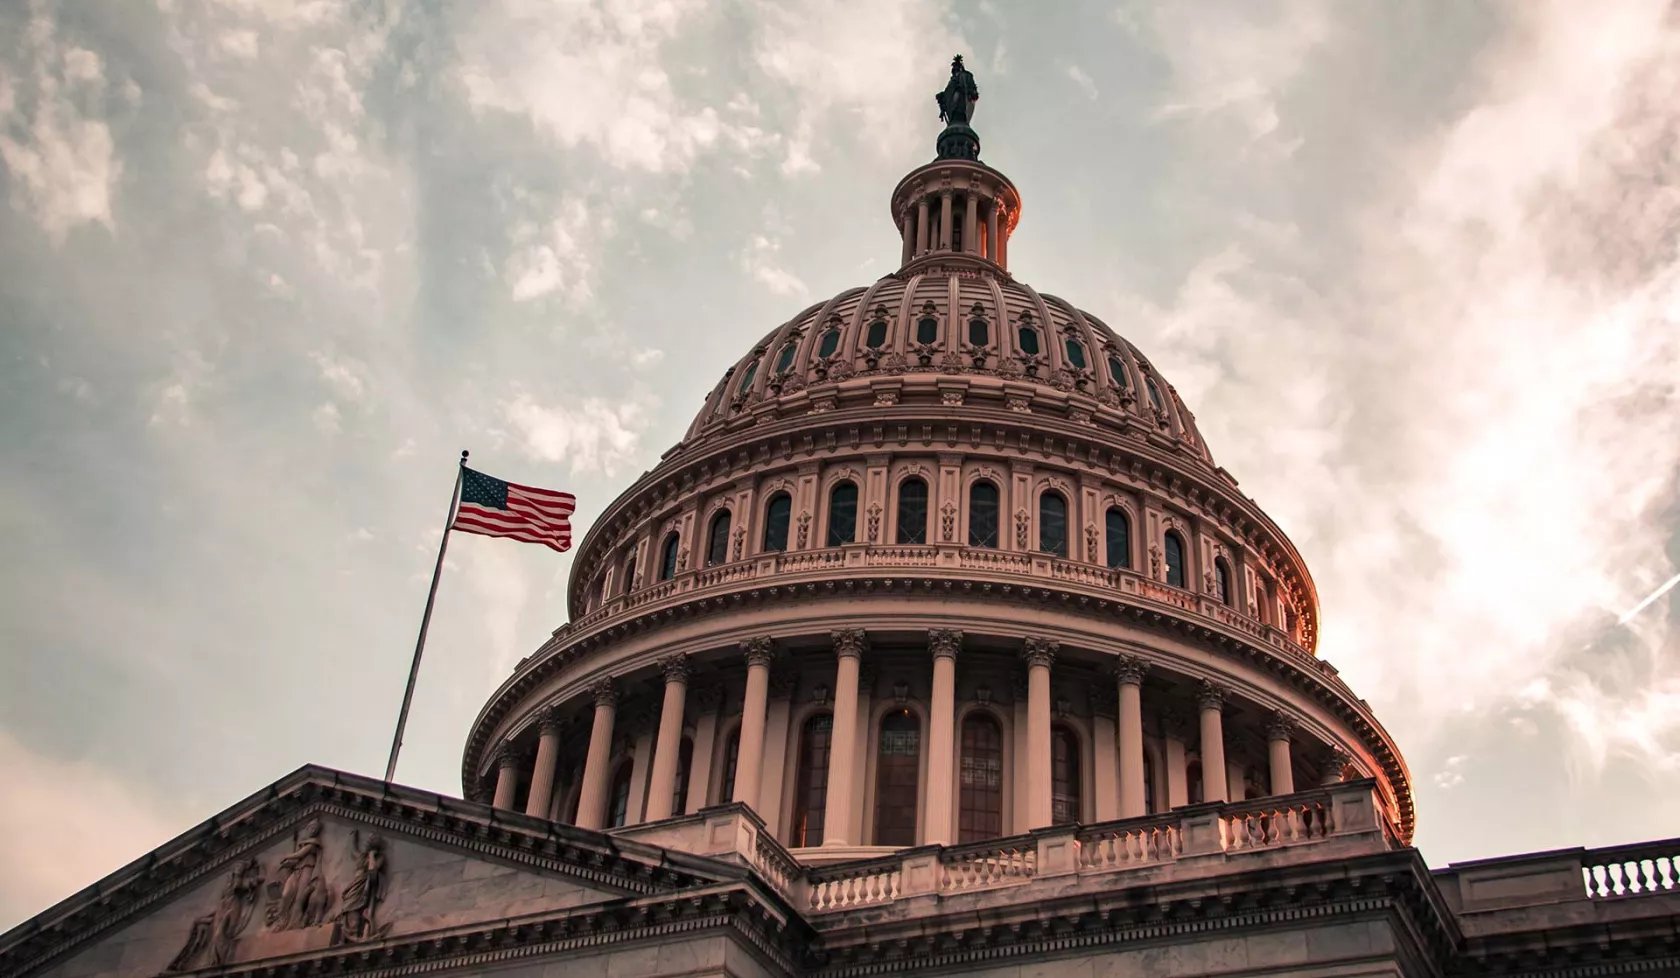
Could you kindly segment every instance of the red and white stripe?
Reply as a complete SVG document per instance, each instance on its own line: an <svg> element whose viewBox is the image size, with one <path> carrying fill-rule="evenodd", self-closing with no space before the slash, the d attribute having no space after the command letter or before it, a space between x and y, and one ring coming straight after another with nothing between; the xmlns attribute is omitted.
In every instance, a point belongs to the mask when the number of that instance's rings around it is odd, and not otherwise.
<svg viewBox="0 0 1680 978"><path fill-rule="evenodd" d="M560 552L568 550L572 543L569 518L575 507L575 498L572 494L508 483L508 510L499 510L467 502L460 503L454 523L454 528L481 535L510 538L526 542L542 544Z"/></svg>

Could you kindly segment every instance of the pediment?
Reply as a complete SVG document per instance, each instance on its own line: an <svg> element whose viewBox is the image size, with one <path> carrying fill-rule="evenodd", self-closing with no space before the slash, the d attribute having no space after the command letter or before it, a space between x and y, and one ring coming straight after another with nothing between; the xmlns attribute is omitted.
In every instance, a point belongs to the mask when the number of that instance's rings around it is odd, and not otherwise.
<svg viewBox="0 0 1680 978"><path fill-rule="evenodd" d="M706 860L648 847L632 847L588 832L318 769L306 769L262 795L187 834L0 938L0 973L58 978L151 978L317 952L534 914L622 901L714 882Z"/></svg>

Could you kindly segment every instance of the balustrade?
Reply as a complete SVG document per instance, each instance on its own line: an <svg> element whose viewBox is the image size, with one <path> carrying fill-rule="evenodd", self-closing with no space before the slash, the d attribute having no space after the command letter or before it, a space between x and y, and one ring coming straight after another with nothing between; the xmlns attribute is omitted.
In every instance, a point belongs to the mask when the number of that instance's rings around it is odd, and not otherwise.
<svg viewBox="0 0 1680 978"><path fill-rule="evenodd" d="M852 907L893 901L901 894L902 869L900 861L896 857L888 862L875 861L831 870L812 870L808 872L809 909L820 912L848 909Z"/></svg>
<svg viewBox="0 0 1680 978"><path fill-rule="evenodd" d="M1583 856L1582 874L1587 896L1593 899L1600 899L1680 891L1680 839L1657 843L1590 850Z"/></svg>
<svg viewBox="0 0 1680 978"><path fill-rule="evenodd" d="M1181 835L1175 819L1154 824L1137 825L1136 820L1120 825L1095 826L1078 834L1080 869L1097 871L1119 869L1176 859L1182 852Z"/></svg>
<svg viewBox="0 0 1680 978"><path fill-rule="evenodd" d="M1226 852L1316 841L1327 837L1333 829L1330 823L1331 806L1327 797L1298 795L1260 799L1254 803L1242 803L1237 810L1222 812L1220 816L1222 844Z"/></svg>
<svg viewBox="0 0 1680 978"><path fill-rule="evenodd" d="M983 846L967 846L945 850L940 854L941 874L940 889L946 892L958 892L1023 882L1034 875L1037 863L1036 845L1031 837L1019 837Z"/></svg>

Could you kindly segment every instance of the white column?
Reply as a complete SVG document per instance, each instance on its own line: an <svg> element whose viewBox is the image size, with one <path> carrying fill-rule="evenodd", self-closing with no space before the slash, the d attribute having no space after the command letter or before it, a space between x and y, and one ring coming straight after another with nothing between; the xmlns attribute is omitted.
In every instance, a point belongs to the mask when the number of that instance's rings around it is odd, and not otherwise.
<svg viewBox="0 0 1680 978"><path fill-rule="evenodd" d="M1096 688L1091 691L1091 738L1092 742L1094 813L1097 823L1119 819L1119 793L1116 713L1117 704L1105 689Z"/></svg>
<svg viewBox="0 0 1680 978"><path fill-rule="evenodd" d="M550 708L545 710L539 721L539 742L531 780L531 788L526 809L526 814L547 819L551 805L559 748L561 720L557 710Z"/></svg>
<svg viewBox="0 0 1680 978"><path fill-rule="evenodd" d="M1165 764L1166 809L1170 810L1188 804L1188 789L1186 748L1188 736L1188 718L1175 711L1167 711L1162 714L1163 726L1163 752Z"/></svg>
<svg viewBox="0 0 1680 978"><path fill-rule="evenodd" d="M1203 783L1203 802L1227 802L1229 798L1222 726L1222 711L1225 695L1224 689L1205 679L1198 688L1198 703L1200 710L1200 730L1201 734L1200 753Z"/></svg>
<svg viewBox="0 0 1680 978"><path fill-rule="evenodd" d="M616 688L610 678L597 683L591 690L595 706L593 721L580 794L576 823L578 827L598 830L604 827L607 811L611 753L617 697Z"/></svg>
<svg viewBox="0 0 1680 978"><path fill-rule="evenodd" d="M1135 656L1122 655L1117 658L1116 673L1118 685L1117 736L1120 776L1120 818L1140 817L1147 813L1140 686L1148 665L1147 661Z"/></svg>
<svg viewBox="0 0 1680 978"><path fill-rule="evenodd" d="M987 258L997 262L999 254L998 246L999 238L999 207L995 199L988 210Z"/></svg>
<svg viewBox="0 0 1680 978"><path fill-rule="evenodd" d="M769 672L773 651L772 642L767 636L741 642L741 649L748 663L748 670L742 720L738 745L738 757L732 801L741 802L758 809L768 694Z"/></svg>
<svg viewBox="0 0 1680 978"><path fill-rule="evenodd" d="M955 766L954 717L955 682L955 660L961 646L963 632L956 630L930 630L928 634L929 649L933 659L933 670L929 718L928 781L924 797L925 801L923 844L948 844L954 841L953 827Z"/></svg>
<svg viewBox="0 0 1680 978"><path fill-rule="evenodd" d="M849 833L854 792L858 781L857 760L859 679L861 656L866 646L866 633L861 629L833 630L831 638L837 659L822 846L844 846L852 843Z"/></svg>
<svg viewBox="0 0 1680 978"><path fill-rule="evenodd" d="M915 232L913 225L914 212L906 207L902 215L901 228L902 245L901 252L901 266L908 263L912 258Z"/></svg>
<svg viewBox="0 0 1680 978"><path fill-rule="evenodd" d="M696 702L698 713L684 813L694 813L707 806L718 725L718 713L723 698L721 689L713 685L697 689Z"/></svg>
<svg viewBox="0 0 1680 978"><path fill-rule="evenodd" d="M1273 714L1267 725L1270 790L1272 795L1285 795L1295 793L1291 752L1291 740L1296 724L1293 718L1281 711Z"/></svg>
<svg viewBox="0 0 1680 978"><path fill-rule="evenodd" d="M678 770L689 672L688 658L684 655L674 655L662 661L661 665L665 681L662 706L654 754L646 820L651 822L670 817Z"/></svg>
<svg viewBox="0 0 1680 978"><path fill-rule="evenodd" d="M971 187L965 196L966 202L966 207L963 242L963 251L970 253L979 253L978 208L978 197Z"/></svg>
<svg viewBox="0 0 1680 978"><path fill-rule="evenodd" d="M656 716L649 706L640 711L631 728L637 731L632 742L630 783L624 821L625 826L635 825L645 821L647 793L652 764Z"/></svg>
<svg viewBox="0 0 1680 978"><path fill-rule="evenodd" d="M1342 782L1345 778L1347 769L1351 762L1350 756L1342 750L1333 748L1329 754L1323 769L1322 784L1327 786Z"/></svg>
<svg viewBox="0 0 1680 978"><path fill-rule="evenodd" d="M929 247L929 204L927 196L923 196L918 200L916 214L916 224L915 255L920 255L926 253Z"/></svg>
<svg viewBox="0 0 1680 978"><path fill-rule="evenodd" d="M1050 670L1060 646L1058 642L1040 638L1026 638L1023 653L1028 669L1027 745L1026 773L1028 825L1016 827L1017 832L1051 826L1053 818L1052 793L1053 788L1051 735Z"/></svg>
<svg viewBox="0 0 1680 978"><path fill-rule="evenodd" d="M866 664L860 667L854 758L856 765L852 806L848 814L848 839L857 840L860 844L865 837L867 821L867 782L869 735L869 721L872 711L873 694L878 678L876 668Z"/></svg>
<svg viewBox="0 0 1680 978"><path fill-rule="evenodd" d="M497 777L492 806L500 810L513 810L516 793L520 758L510 745L504 745L496 754Z"/></svg>
<svg viewBox="0 0 1680 978"><path fill-rule="evenodd" d="M952 233L953 208L952 191L945 190L940 193L941 201L941 208L939 234L939 249L948 250L952 247Z"/></svg>

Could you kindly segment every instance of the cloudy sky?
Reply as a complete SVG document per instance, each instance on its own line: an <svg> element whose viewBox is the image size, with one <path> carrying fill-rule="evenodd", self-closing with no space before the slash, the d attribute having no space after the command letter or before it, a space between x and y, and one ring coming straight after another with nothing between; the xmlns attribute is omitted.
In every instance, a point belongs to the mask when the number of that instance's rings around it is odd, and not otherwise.
<svg viewBox="0 0 1680 978"><path fill-rule="evenodd" d="M892 271L899 251L885 205L897 177L932 156L935 92L958 51L978 75L984 158L1013 177L1027 202L1010 258L1019 277L1095 311L1149 353L1195 410L1216 456L1293 537L1316 575L1324 610L1322 649L1398 737L1418 784L1421 847L1432 864L1544 848L1673 836L1680 779L1680 588L1649 602L1680 566L1680 29L1659 0L1504 4L1310 0L1083 4L621 0L345 3L334 0L19 1L0 6L0 765L0 927L18 921L307 761L380 774L459 449L493 474L577 492L582 526L675 441L727 362L806 304ZM399 780L456 794L463 733L487 693L562 620L567 558L505 541L460 537L451 550Z"/></svg>

